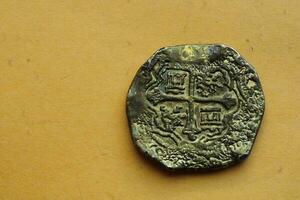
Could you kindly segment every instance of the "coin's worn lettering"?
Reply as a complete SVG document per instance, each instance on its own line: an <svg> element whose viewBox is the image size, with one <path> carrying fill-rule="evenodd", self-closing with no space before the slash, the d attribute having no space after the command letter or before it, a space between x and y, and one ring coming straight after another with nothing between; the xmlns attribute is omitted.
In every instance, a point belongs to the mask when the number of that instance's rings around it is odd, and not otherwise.
<svg viewBox="0 0 300 200"><path fill-rule="evenodd" d="M171 169L210 169L223 168L236 163L249 155L261 121L264 109L264 97L258 77L253 67L244 60L236 51L224 45L183 45L179 46L166 47L159 50L145 63L137 74L129 90L127 100L127 114L134 142L141 150L164 166Z"/></svg>

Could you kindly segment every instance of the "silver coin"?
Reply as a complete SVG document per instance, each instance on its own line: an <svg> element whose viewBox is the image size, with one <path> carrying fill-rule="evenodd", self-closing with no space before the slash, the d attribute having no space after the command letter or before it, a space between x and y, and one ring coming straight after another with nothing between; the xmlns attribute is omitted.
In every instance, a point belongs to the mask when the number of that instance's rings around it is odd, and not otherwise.
<svg viewBox="0 0 300 200"><path fill-rule="evenodd" d="M168 169L200 169L204 170L225 168L244 160L250 153L254 142L263 116L265 103L262 88L257 74L252 66L233 49L224 45L216 44L214 45L181 45L161 48L152 55L141 67L137 73L129 89L127 99L127 113L132 139L139 150Z"/></svg>

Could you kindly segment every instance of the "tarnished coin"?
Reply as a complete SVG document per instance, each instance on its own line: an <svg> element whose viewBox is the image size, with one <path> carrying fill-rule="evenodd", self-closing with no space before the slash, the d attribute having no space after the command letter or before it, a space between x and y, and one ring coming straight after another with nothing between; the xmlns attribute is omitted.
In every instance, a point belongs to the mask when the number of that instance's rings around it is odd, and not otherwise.
<svg viewBox="0 0 300 200"><path fill-rule="evenodd" d="M138 149L168 169L217 169L224 168L237 163L246 158L251 150L262 119L264 108L264 96L258 76L253 67L234 50L228 46L216 44L214 45L181 45L161 48L144 63L137 73L129 89L127 99L127 114L132 138Z"/></svg>

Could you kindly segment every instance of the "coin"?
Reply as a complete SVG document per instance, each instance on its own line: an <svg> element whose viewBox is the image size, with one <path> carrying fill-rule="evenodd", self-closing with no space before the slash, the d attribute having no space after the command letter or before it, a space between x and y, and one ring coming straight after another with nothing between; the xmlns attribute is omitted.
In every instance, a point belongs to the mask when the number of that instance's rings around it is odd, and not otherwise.
<svg viewBox="0 0 300 200"><path fill-rule="evenodd" d="M127 115L133 141L139 150L168 169L176 170L187 169L205 170L226 168L243 160L249 155L256 137L264 112L265 103L262 88L258 76L253 67L232 48L221 44L212 44L210 45L181 45L161 48L152 55L138 71L129 89L127 97Z"/></svg>

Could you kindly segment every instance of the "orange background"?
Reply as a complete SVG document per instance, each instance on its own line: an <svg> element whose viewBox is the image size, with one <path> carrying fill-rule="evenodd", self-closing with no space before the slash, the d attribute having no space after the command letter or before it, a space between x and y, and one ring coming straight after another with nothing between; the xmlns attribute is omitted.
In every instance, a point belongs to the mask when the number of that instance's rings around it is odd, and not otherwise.
<svg viewBox="0 0 300 200"><path fill-rule="evenodd" d="M219 199L288 200L300 198L300 117L299 113L300 92L299 88L300 64L300 0L232 1L215 0L205 1L144 1L56 0L32 1L1 0L0 5L0 199L88 199L110 200L211 199ZM223 43L231 46L244 56L256 69L261 79L266 99L266 109L264 119L251 155L244 163L226 170L213 173L203 173L171 175L158 168L138 154L131 141L125 113L125 100L128 88L138 68L159 47L186 43Z"/></svg>

